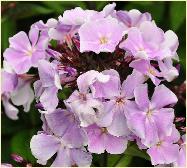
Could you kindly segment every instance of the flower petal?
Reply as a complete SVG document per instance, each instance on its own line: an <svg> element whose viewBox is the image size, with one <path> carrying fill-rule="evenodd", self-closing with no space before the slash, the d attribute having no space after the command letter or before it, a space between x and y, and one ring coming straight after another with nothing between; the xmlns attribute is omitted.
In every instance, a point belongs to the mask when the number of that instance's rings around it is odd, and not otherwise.
<svg viewBox="0 0 187 168"><path fill-rule="evenodd" d="M177 98L175 94L165 86L163 84L161 85L160 85L156 87L152 97L151 102L154 107L158 109L168 105L176 103L178 99ZM161 98L163 99L160 99Z"/></svg>
<svg viewBox="0 0 187 168"><path fill-rule="evenodd" d="M139 108L144 109L148 108L149 106L148 90L148 88L147 84L141 84L135 88L134 91L135 101L137 104Z"/></svg>
<svg viewBox="0 0 187 168"><path fill-rule="evenodd" d="M60 143L54 136L45 134L37 134L39 135L34 135L31 140L30 145L31 150L33 155L40 161L45 162L53 156L57 151L60 147Z"/></svg>

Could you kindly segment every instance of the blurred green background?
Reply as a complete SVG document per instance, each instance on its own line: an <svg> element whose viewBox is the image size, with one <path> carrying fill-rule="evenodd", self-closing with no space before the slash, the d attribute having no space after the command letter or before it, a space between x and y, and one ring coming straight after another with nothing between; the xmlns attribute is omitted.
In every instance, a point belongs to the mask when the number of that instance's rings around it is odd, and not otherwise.
<svg viewBox="0 0 187 168"><path fill-rule="evenodd" d="M60 15L62 15L65 10L79 6L85 9L95 9L100 11L109 2L105 1L92 2L78 1L53 1L27 2L21 1L23 2L1 2L1 55L8 46L8 38L12 36L16 33L22 30L23 31L28 32L30 28L30 25L37 21L42 20L45 22L50 18L56 18ZM178 49L178 53L180 60L181 68L179 77L175 81L170 84L172 86L180 84L185 80L186 72L186 49L185 51L186 43L186 6L185 2L179 2L175 1L171 2L158 1L156 2L148 1L143 2L138 1L128 2L118 1L116 9L119 10L124 10L137 9L143 12L147 12L151 13L152 17L155 21L157 25L165 31L171 29L178 35L180 44ZM1 117L1 132L2 136L1 141L1 163L11 163L16 166L20 166L10 158L10 153L16 153L20 155L30 162L35 163L35 158L31 154L29 146L30 140L33 134L36 134L37 131L41 129L40 114L32 107L30 113L24 113L20 107L19 120L15 121L12 121L5 116L3 111ZM136 147L130 148L126 151L125 155L112 155L108 156L108 160L105 159L105 155L94 155L93 166L102 166L107 164L109 166L151 166L149 159L145 154L136 150ZM176 108L176 113L185 116L185 106L177 105Z"/></svg>

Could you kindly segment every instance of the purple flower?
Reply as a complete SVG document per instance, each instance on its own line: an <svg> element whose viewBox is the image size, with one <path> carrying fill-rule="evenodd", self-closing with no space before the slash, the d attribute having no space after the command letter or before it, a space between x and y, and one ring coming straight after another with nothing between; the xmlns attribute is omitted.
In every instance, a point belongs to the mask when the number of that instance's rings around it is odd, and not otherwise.
<svg viewBox="0 0 187 168"><path fill-rule="evenodd" d="M16 74L7 72L4 70L1 71L2 77L1 85L2 93L1 91L3 105L4 107L5 113L9 118L14 120L18 119L18 115L17 117L19 111L18 110L13 104L17 106L21 106L21 104L24 108L24 111L27 112L30 110L30 106L34 98L34 94L32 88L31 90L30 81L23 79ZM10 103L10 99L11 101L13 103Z"/></svg>
<svg viewBox="0 0 187 168"><path fill-rule="evenodd" d="M60 78L57 68L57 66L55 63L51 63L45 60L40 60L38 64L38 70L40 78L40 80L36 81L34 84L35 95L38 100L40 101L47 113L53 112L56 108L58 104L58 100L57 93L59 89L62 89L61 85Z"/></svg>
<svg viewBox="0 0 187 168"><path fill-rule="evenodd" d="M50 158L57 152L57 156L51 166L66 166L68 167L77 165L78 166L90 166L92 158L90 153L87 152L83 147L84 144L85 146L85 133L80 127L73 114L71 111L64 110L60 109L57 109L54 113L50 114L46 114L44 117L46 123L45 123L51 132L52 133L46 132L41 132L37 135L34 135L31 140L30 145L31 150L33 154L38 160L37 162L41 164L45 165Z"/></svg>
<svg viewBox="0 0 187 168"><path fill-rule="evenodd" d="M100 13L104 16L102 17L106 17L110 15L110 16L114 15L112 14L115 13L115 10L114 10L116 6L116 3L112 2L114 3L106 5Z"/></svg>
<svg viewBox="0 0 187 168"><path fill-rule="evenodd" d="M70 10L66 10L63 14L63 17L60 17L60 21L65 25L70 25L79 26L87 22L89 22L101 17L103 16L99 14L99 12L92 10L83 10L82 8L78 7L75 8Z"/></svg>
<svg viewBox="0 0 187 168"><path fill-rule="evenodd" d="M148 77L149 77L156 86L160 84L161 80L157 77L162 77L163 75L166 76L163 74L162 74L155 68L151 65L150 61L142 59L138 59L138 60L133 61L128 65L131 67L135 69ZM164 68L167 68L163 65L162 64L164 70L165 70Z"/></svg>
<svg viewBox="0 0 187 168"><path fill-rule="evenodd" d="M127 114L126 106L134 96L133 93L134 88L139 84L144 82L144 77L139 72L135 71L130 75L127 78L121 85L120 79L119 75L117 71L110 69L112 70L106 70L102 72L105 75L110 75L110 79L109 81L105 83L101 83L98 81L93 84L92 89L93 96L96 98L104 98L108 100L108 101L103 102L104 106L104 110L105 112L104 116L100 118L99 123L98 121L99 126L102 126L107 127L108 132L113 135L116 136L121 136L125 135L127 136L130 132L127 126L126 116Z"/></svg>
<svg viewBox="0 0 187 168"><path fill-rule="evenodd" d="M146 12L145 13L141 13L139 10L133 9L127 12L128 11L116 11L116 18L124 24L124 28L126 29L132 27L139 27L142 22L147 21L151 21L152 19L150 13Z"/></svg>
<svg viewBox="0 0 187 168"><path fill-rule="evenodd" d="M155 23L147 21L146 21L142 23L141 24L139 28L133 27L128 31L128 35L127 39L120 44L120 48L130 51L135 58L138 58L150 60L154 59L155 60L161 60L168 57L168 58L172 58L176 55L176 51L178 47L178 39L175 33L170 30L164 33L161 29L157 27Z"/></svg>
<svg viewBox="0 0 187 168"><path fill-rule="evenodd" d="M160 73L162 77L163 77L169 82L170 82L174 79L179 75L179 71L172 65L173 63L171 59L169 58L167 58L162 61L158 61L159 68L161 71L161 73Z"/></svg>
<svg viewBox="0 0 187 168"><path fill-rule="evenodd" d="M159 49L160 42L161 44L164 40L164 32L160 29L153 23L148 21L146 21L141 24L139 29L135 27L133 27L128 31L128 35L127 39L120 44L120 48L130 51L135 58L148 59L152 59L156 57L160 48Z"/></svg>
<svg viewBox="0 0 187 168"><path fill-rule="evenodd" d="M184 134L183 136L182 134L181 141L182 141L179 148L181 148L179 150L179 154L176 161L174 162L174 166L179 167L186 167L186 134Z"/></svg>
<svg viewBox="0 0 187 168"><path fill-rule="evenodd" d="M107 18L99 19L95 21L85 23L85 24L81 26L78 33L79 33L80 39L80 52L91 51L92 51L98 54L98 53L103 52L113 52L118 44L122 38L123 34L123 29L120 25L116 19L109 17Z"/></svg>
<svg viewBox="0 0 187 168"><path fill-rule="evenodd" d="M171 135L169 136L160 136L157 142L147 150L147 153L150 155L152 164L154 165L161 164L168 164L172 163L176 161L179 154L179 146L177 144L173 144L175 143L179 140L180 136L180 135L175 126L173 126Z"/></svg>
<svg viewBox="0 0 187 168"><path fill-rule="evenodd" d="M120 154L124 152L127 146L127 140L123 137L116 137L108 133L107 129L103 127L99 127L96 125L90 125L90 126L86 128L88 136L88 149L90 152L99 154L104 153L105 149L108 153L113 154Z"/></svg>
<svg viewBox="0 0 187 168"><path fill-rule="evenodd" d="M91 70L81 75L77 78L77 83L79 91L75 90L71 95L65 102L65 103L70 105L71 106L73 110L79 118L81 122L81 126L83 126L85 127L98 121L99 116L102 115L103 111L103 105L101 101L97 99L93 98L92 94L90 92L89 94L89 89L94 82L98 81L103 82L103 83L108 81L109 79L109 75L103 75L103 74L98 72L98 71Z"/></svg>
<svg viewBox="0 0 187 168"><path fill-rule="evenodd" d="M39 38L39 30L32 28L29 32L29 38L26 33L22 31L13 36L14 37L9 38L10 46L10 48L6 49L4 53L4 57L5 59L12 67L17 74L22 74L28 72L31 67L37 67L37 65L38 61L45 58L45 50L47 46L47 40L46 38L41 36Z"/></svg>
<svg viewBox="0 0 187 168"><path fill-rule="evenodd" d="M149 101L147 89L148 89L147 84L142 84L135 88L134 92L135 98L135 102L131 102L127 105L127 109L129 113L127 121L128 126L133 133L139 137L140 137L143 144L149 147L153 144L158 141L158 134L163 134L168 136L171 135L174 116L174 110L171 108L164 108L168 105L173 104L177 102L177 98L174 93L169 90L168 88L163 85L160 85L156 87L155 88L151 101Z"/></svg>

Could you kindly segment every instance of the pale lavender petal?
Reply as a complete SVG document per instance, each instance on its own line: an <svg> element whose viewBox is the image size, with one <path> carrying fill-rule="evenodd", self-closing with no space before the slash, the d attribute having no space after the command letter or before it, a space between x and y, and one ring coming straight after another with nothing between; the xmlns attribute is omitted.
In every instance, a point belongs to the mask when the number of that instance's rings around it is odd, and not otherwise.
<svg viewBox="0 0 187 168"><path fill-rule="evenodd" d="M156 126L155 122L148 118L146 118L145 123L145 138L140 141L146 146L149 147L153 145L157 142L159 141L158 133L157 124Z"/></svg>
<svg viewBox="0 0 187 168"><path fill-rule="evenodd" d="M102 75L104 74L97 72L99 71L91 70L89 71L88 71L85 73L81 75L77 78L77 84L80 92L84 93L88 93L87 92L89 88L94 82L98 80L99 82L103 82L103 83L108 81L109 79L109 75Z"/></svg>
<svg viewBox="0 0 187 168"><path fill-rule="evenodd" d="M70 150L71 149L60 147L57 153L57 156L51 166L52 167L70 167L73 165L71 164L72 162L70 154L69 156Z"/></svg>
<svg viewBox="0 0 187 168"><path fill-rule="evenodd" d="M60 147L60 141L55 137L51 135L43 134L37 134L39 135L34 135L31 140L30 145L31 151L34 156L40 161L38 162L44 162L44 163L54 155Z"/></svg>
<svg viewBox="0 0 187 168"><path fill-rule="evenodd" d="M132 28L128 31L128 38L119 45L120 48L126 49L131 52L133 56L134 56L138 53L136 52L144 48L144 45L141 33L139 29L134 27Z"/></svg>
<svg viewBox="0 0 187 168"><path fill-rule="evenodd" d="M159 68L161 71L161 75L169 82L170 82L176 78L179 74L179 72L173 65L172 66L173 62L170 58L167 58L162 61L158 61Z"/></svg>
<svg viewBox="0 0 187 168"><path fill-rule="evenodd" d="M38 64L38 70L41 82L42 82L43 87L49 87L54 86L55 69L55 65L45 60L40 60Z"/></svg>
<svg viewBox="0 0 187 168"><path fill-rule="evenodd" d="M62 138L63 138L64 142L65 142L73 147L79 148L80 147L84 145L87 145L87 139L85 131L79 126L74 123L72 123L72 126L70 125L67 131Z"/></svg>
<svg viewBox="0 0 187 168"><path fill-rule="evenodd" d="M110 77L109 81L105 83L103 83L98 81L94 82L94 83L91 88L93 96L96 98L107 98L109 99L119 95L120 93L120 80L118 72L112 69L108 70L106 70L102 72L102 74L107 75L111 76Z"/></svg>
<svg viewBox="0 0 187 168"><path fill-rule="evenodd" d="M127 120L127 124L129 128L133 133L139 137L145 139L143 138L147 138L146 137L145 121L145 115L142 115L141 112L136 112L138 113L134 113L131 117L130 115ZM135 123L137 124L134 124Z"/></svg>
<svg viewBox="0 0 187 168"><path fill-rule="evenodd" d="M150 45L151 43L151 47L157 48L159 43L163 42L164 38L164 32L160 29L157 27L155 23L148 21L143 22L140 26L140 30L142 33L143 38L146 43Z"/></svg>
<svg viewBox="0 0 187 168"><path fill-rule="evenodd" d="M20 51L24 51L31 47L31 45L27 35L25 32L22 31L20 32L13 36L14 37L9 38L10 47Z"/></svg>
<svg viewBox="0 0 187 168"><path fill-rule="evenodd" d="M141 14L141 12L140 11L136 9L131 9L133 10L129 10L128 14L131 20L131 26L135 27L136 26L137 28L137 22L139 21Z"/></svg>
<svg viewBox="0 0 187 168"><path fill-rule="evenodd" d="M145 109L148 108L149 104L148 89L148 88L147 84L141 84L135 88L134 91L135 100L137 104L141 109Z"/></svg>
<svg viewBox="0 0 187 168"><path fill-rule="evenodd" d="M32 89L31 88L30 83L27 83L20 81L18 85L16 90L15 91L11 93L11 100L13 103L14 104L18 106L23 105L24 107L24 111L27 112L29 111L30 107L31 104L34 99L34 94Z"/></svg>
<svg viewBox="0 0 187 168"><path fill-rule="evenodd" d="M122 82L121 94L127 98L130 99L134 97L134 91L135 87L136 87L140 84L144 83L145 79L144 75L143 75L139 72L135 70L133 70L132 74L128 76L127 76L126 80L124 80L123 84Z"/></svg>
<svg viewBox="0 0 187 168"><path fill-rule="evenodd" d="M141 59L143 60L136 60L130 63L129 66L144 74L146 74L146 73L149 68L150 64L148 61Z"/></svg>
<svg viewBox="0 0 187 168"><path fill-rule="evenodd" d="M8 48L8 50L7 48L3 54L4 57L17 74L21 74L25 73L29 70L32 65L30 56L26 56L25 53L18 51L12 48Z"/></svg>
<svg viewBox="0 0 187 168"><path fill-rule="evenodd" d="M39 36L39 29L35 28L31 28L29 32L29 38L32 44L32 46L35 46L38 40Z"/></svg>
<svg viewBox="0 0 187 168"><path fill-rule="evenodd" d="M168 105L176 103L178 99L177 98L175 94L165 86L163 84L161 85L160 85L156 87L151 100L151 104L156 108L158 109ZM163 99L160 99L161 98Z"/></svg>
<svg viewBox="0 0 187 168"><path fill-rule="evenodd" d="M4 70L1 70L1 78L2 76L1 81L1 94L3 94L5 92L12 92L15 88L16 87L18 82L18 78L16 74L14 73L9 73Z"/></svg>
<svg viewBox="0 0 187 168"><path fill-rule="evenodd" d="M47 113L49 113L53 112L56 108L58 104L58 100L59 102L57 95L58 89L55 87L48 87L50 88L46 88L42 94L40 98L40 101L44 108L45 109L47 110Z"/></svg>
<svg viewBox="0 0 187 168"><path fill-rule="evenodd" d="M88 151L92 153L96 153L99 154L104 153L104 149L105 150L103 138L101 136L101 129L95 125L90 125L92 126L87 127L86 132L87 130L88 138Z"/></svg>
<svg viewBox="0 0 187 168"><path fill-rule="evenodd" d="M92 156L91 153L85 151L80 149L72 149L71 152L72 161L73 159L77 166L78 165L80 167L90 167L91 165L92 160Z"/></svg>
<svg viewBox="0 0 187 168"><path fill-rule="evenodd" d="M156 85L154 86L158 86L160 83L162 81L153 75L149 73L149 74L146 75L152 80L152 82Z"/></svg>
<svg viewBox="0 0 187 168"><path fill-rule="evenodd" d="M167 31L166 31L164 35L165 39L163 43L162 42L162 47L165 48L169 48L172 52L176 52L177 49L179 44L179 41L177 36L173 31L169 30Z"/></svg>
<svg viewBox="0 0 187 168"><path fill-rule="evenodd" d="M177 167L186 167L186 147L185 146L179 150L179 154L176 161L174 162L174 166Z"/></svg>
<svg viewBox="0 0 187 168"><path fill-rule="evenodd" d="M167 136L171 135L173 125L174 115L174 110L171 108L163 108L159 110L157 112L157 109L154 113L153 117L159 132L159 134L163 134Z"/></svg>
<svg viewBox="0 0 187 168"><path fill-rule="evenodd" d="M172 126L172 133L171 131L170 135L164 137L164 134L163 137L159 136L163 139L164 139L164 141L171 143L175 143L179 141L180 139L180 134L178 130L177 131L176 127L174 123Z"/></svg>
<svg viewBox="0 0 187 168"><path fill-rule="evenodd" d="M44 90L43 86L42 88L42 84L41 80L38 80L34 82L33 87L34 85L34 90L35 96L38 102L39 97L40 97Z"/></svg>
<svg viewBox="0 0 187 168"><path fill-rule="evenodd" d="M113 119L115 104L116 103L115 100L110 100L112 101L104 102L104 104L103 102L105 111L103 115L103 116L100 117L99 121L97 121L97 125L101 126L102 127L106 127L110 125L111 125Z"/></svg>
<svg viewBox="0 0 187 168"><path fill-rule="evenodd" d="M130 16L129 16L127 11L117 11L116 13L118 20L122 21L127 27L130 27L131 25L131 20Z"/></svg>
<svg viewBox="0 0 187 168"><path fill-rule="evenodd" d="M53 113L49 114L45 114L45 116L44 116L48 125L53 133L58 136L62 136L67 132L68 128L68 127L72 126L69 124L73 124L70 122L72 119L72 123L74 121L73 114L70 112L66 110L60 109L56 109Z"/></svg>
<svg viewBox="0 0 187 168"><path fill-rule="evenodd" d="M119 111L115 111L113 116L113 120L110 126L107 127L108 132L112 135L117 136L125 136L129 135L130 131L128 128L127 123L127 122L124 112Z"/></svg>
<svg viewBox="0 0 187 168"><path fill-rule="evenodd" d="M17 120L18 118L18 114L19 110L14 106L11 104L7 98L3 98L3 102L2 100L4 108L5 112L5 113L9 118L13 120Z"/></svg>
<svg viewBox="0 0 187 168"><path fill-rule="evenodd" d="M111 154L120 154L124 152L126 150L127 146L127 140L125 138L121 137L116 137L109 134L107 134L104 136L104 140L106 151Z"/></svg>
<svg viewBox="0 0 187 168"><path fill-rule="evenodd" d="M115 6L116 8L116 3L113 2L112 4L109 4L104 7L102 11L102 12L104 15L104 17L106 17L114 12Z"/></svg>
<svg viewBox="0 0 187 168"><path fill-rule="evenodd" d="M143 13L142 13L136 23L137 26L139 26L142 22L147 21L151 21L152 19L151 14L147 12Z"/></svg>
<svg viewBox="0 0 187 168"><path fill-rule="evenodd" d="M112 18L102 18L104 19L99 19L93 22L88 22L83 25L79 30L80 42L80 52L91 51L96 52L94 53L107 52L112 52L116 49L115 48L122 38L123 29L116 19Z"/></svg>

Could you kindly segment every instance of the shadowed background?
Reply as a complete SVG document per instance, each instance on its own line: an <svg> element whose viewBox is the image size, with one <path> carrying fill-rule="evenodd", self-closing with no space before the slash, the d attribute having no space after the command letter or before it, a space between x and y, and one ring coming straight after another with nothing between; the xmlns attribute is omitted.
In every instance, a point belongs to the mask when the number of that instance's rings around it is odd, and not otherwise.
<svg viewBox="0 0 187 168"><path fill-rule="evenodd" d="M78 6L84 9L92 9L100 11L108 2L104 1L96 2L75 1L69 2L48 1L38 2L1 2L1 55L2 55L4 51L9 45L8 38L20 31L25 31L27 34L32 23L43 19L44 23L50 18L56 18L60 15L62 15L64 11ZM165 31L171 29L179 36L179 44L178 53L180 60L180 74L177 79L166 85L171 88L178 86L185 80L186 72L186 53L185 49L186 45L186 6L185 2L154 2L148 1L142 2L138 1L128 2L118 1L116 4L116 10L124 10L137 9L143 12L147 12L151 13L152 17L155 21L157 25ZM30 112L24 113L20 107L19 120L15 121L9 119L5 116L2 107L1 122L1 163L11 163L15 166L21 166L13 160L10 155L13 153L19 154L30 163L35 163L36 161L32 155L29 146L31 137L41 128L40 113L32 106ZM123 155L108 155L107 161L105 155L94 155L93 166L151 166L149 159L143 152L140 152L134 148L129 148ZM175 108L176 116L185 116L185 107L184 103L179 102ZM1 65L3 59L1 56Z"/></svg>

